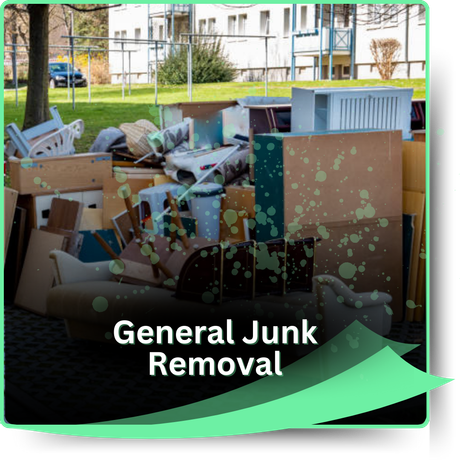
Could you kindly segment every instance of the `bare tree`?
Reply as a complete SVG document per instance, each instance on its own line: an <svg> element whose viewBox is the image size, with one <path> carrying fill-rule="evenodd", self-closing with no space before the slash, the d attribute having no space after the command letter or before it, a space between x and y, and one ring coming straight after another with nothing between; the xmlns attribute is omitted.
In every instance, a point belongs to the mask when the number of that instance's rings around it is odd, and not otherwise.
<svg viewBox="0 0 460 460"><path fill-rule="evenodd" d="M382 80L387 80L391 79L397 64L397 58L401 49L401 45L397 39L391 38L385 38L381 39L371 39L370 49L378 71Z"/></svg>

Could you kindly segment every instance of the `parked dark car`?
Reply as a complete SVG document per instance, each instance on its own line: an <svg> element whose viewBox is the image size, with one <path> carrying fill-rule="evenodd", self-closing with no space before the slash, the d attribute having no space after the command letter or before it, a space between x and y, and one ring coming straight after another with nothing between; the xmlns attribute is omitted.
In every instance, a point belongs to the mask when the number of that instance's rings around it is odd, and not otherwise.
<svg viewBox="0 0 460 460"><path fill-rule="evenodd" d="M64 62L58 62L56 63L49 63L49 84L50 88L62 87L66 87L68 83L67 84L68 74L70 78L70 85L72 85L72 66L69 66L69 64ZM75 80L75 86L86 87L87 83L86 77L79 71L76 69L74 70Z"/></svg>

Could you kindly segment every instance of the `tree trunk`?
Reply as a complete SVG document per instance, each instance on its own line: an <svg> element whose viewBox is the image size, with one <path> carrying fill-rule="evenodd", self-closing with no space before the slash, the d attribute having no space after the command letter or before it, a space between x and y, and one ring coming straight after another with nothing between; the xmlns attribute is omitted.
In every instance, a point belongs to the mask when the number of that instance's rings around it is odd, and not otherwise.
<svg viewBox="0 0 460 460"><path fill-rule="evenodd" d="M49 105L48 96L49 74L48 68L49 56L48 40L49 16L49 4L29 4L29 34L30 38L28 79L26 107L24 121L23 129L29 128L49 120Z"/></svg>

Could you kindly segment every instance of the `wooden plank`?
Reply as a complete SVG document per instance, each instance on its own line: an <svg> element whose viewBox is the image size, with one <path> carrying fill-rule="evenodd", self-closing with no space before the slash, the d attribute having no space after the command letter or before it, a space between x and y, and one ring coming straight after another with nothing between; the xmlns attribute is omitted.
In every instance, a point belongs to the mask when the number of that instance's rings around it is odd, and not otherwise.
<svg viewBox="0 0 460 460"><path fill-rule="evenodd" d="M154 181L149 179L130 179L124 182L119 182L116 178L112 178L104 180L103 191L103 228L114 228L111 219L126 210L125 202L120 191L122 187L128 185L130 190L130 196L134 204L137 203L139 191L150 187L154 186Z"/></svg>
<svg viewBox="0 0 460 460"><path fill-rule="evenodd" d="M418 142L404 141L403 144L402 154L403 164L403 190L412 191L425 193L426 175L426 144L423 142Z"/></svg>
<svg viewBox="0 0 460 460"><path fill-rule="evenodd" d="M128 179L126 180L137 179L147 179L151 181L156 185L159 185L163 183L174 182L175 182L173 179L166 175L153 174L149 173L139 174L135 173L137 174L127 174L126 178Z"/></svg>
<svg viewBox="0 0 460 460"><path fill-rule="evenodd" d="M412 132L414 139L415 142L426 142L426 130L414 130Z"/></svg>
<svg viewBox="0 0 460 460"><path fill-rule="evenodd" d="M419 267L419 263L422 239L422 232L424 223L425 201L425 194L420 192L404 191L403 194L403 212L407 214L416 214L414 225L414 243L411 262L410 275L407 299L416 302L417 283ZM407 309L406 319L410 321L413 319L414 309Z"/></svg>
<svg viewBox="0 0 460 460"><path fill-rule="evenodd" d="M6 259L10 237L13 224L15 211L18 197L18 191L5 187L4 190L4 263Z"/></svg>
<svg viewBox="0 0 460 460"><path fill-rule="evenodd" d="M62 192L72 190L84 190L102 188L104 179L112 177L112 157L110 153L84 153L86 154L69 155L65 156L28 159L8 158L12 188L16 190L21 194L46 194L58 190Z"/></svg>
<svg viewBox="0 0 460 460"><path fill-rule="evenodd" d="M41 315L46 315L46 299L49 291L53 285L54 277L51 261L49 257L50 250L63 250L66 243L66 237L34 229L31 235L19 284L15 299L15 304L20 307L24 308Z"/></svg>
<svg viewBox="0 0 460 460"><path fill-rule="evenodd" d="M220 222L219 241L232 241L232 244L239 242L246 241L247 239L245 233L245 221L248 221L249 216L247 211L238 210L231 210L230 219L225 217L225 213L228 209L224 210L224 212L221 208ZM236 221L234 220L236 217Z"/></svg>
<svg viewBox="0 0 460 460"><path fill-rule="evenodd" d="M228 241L234 243L246 240L244 228L244 219L255 219L255 193L253 185L249 187L239 186L229 186L225 188L225 194L222 196L221 203L219 237L220 241ZM232 224L228 225L232 220L232 214L236 217L236 221ZM227 211L231 214L226 216ZM233 213L236 212L236 216Z"/></svg>
<svg viewBox="0 0 460 460"><path fill-rule="evenodd" d="M414 321L423 321L425 316L426 308L426 254L427 250L426 245L426 215L424 215L423 222L422 238L421 247L419 258L418 275L416 291L416 298L415 302L417 307L414 313ZM425 256L421 255L425 254Z"/></svg>
<svg viewBox="0 0 460 460"><path fill-rule="evenodd" d="M51 227L45 226L41 226L39 230L64 236L66 239L66 243L64 249L64 251L73 256L78 258L82 246L83 240L83 236L77 232Z"/></svg>
<svg viewBox="0 0 460 460"><path fill-rule="evenodd" d="M78 231L80 226L84 206L83 203L76 201L72 201L59 198L53 198L47 225L48 228L54 228L74 232Z"/></svg>
<svg viewBox="0 0 460 460"><path fill-rule="evenodd" d="M83 208L82 216L80 224L79 231L96 230L103 229L103 210L96 208Z"/></svg>
<svg viewBox="0 0 460 460"><path fill-rule="evenodd" d="M242 186L226 186L225 189L225 195L222 195L221 208L226 209L233 209L239 211L246 211L250 218L255 218L255 212L254 208L256 203L255 202L255 187L253 186L248 187Z"/></svg>
<svg viewBox="0 0 460 460"><path fill-rule="evenodd" d="M217 112L225 109L229 107L237 105L237 101L232 100L230 101L217 101L195 102L179 103L178 106L181 109L183 118L192 117L190 118L205 117L211 115Z"/></svg>
<svg viewBox="0 0 460 460"><path fill-rule="evenodd" d="M113 227L115 230L123 245L126 247L130 242L133 238L133 234L131 220L128 212L129 211L125 210L119 214L111 219ZM139 219L139 204L133 205L133 210L135 213L137 219Z"/></svg>
<svg viewBox="0 0 460 460"><path fill-rule="evenodd" d="M153 168L141 166L142 167L128 167L124 166L122 167L114 168L114 177L115 177L117 173L124 173L130 175L134 175L141 174L139 175L148 174L153 175L154 177L158 175L163 176L165 175L163 169L161 168Z"/></svg>
<svg viewBox="0 0 460 460"><path fill-rule="evenodd" d="M5 297L14 301L14 298L20 277L25 253L25 238L26 228L27 212L24 208L16 207L9 246L5 264Z"/></svg>

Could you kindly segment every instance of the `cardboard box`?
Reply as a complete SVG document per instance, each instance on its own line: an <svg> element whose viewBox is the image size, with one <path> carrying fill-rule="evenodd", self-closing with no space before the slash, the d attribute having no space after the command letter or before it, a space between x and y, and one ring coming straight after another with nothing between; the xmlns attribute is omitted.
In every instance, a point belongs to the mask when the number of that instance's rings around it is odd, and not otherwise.
<svg viewBox="0 0 460 460"><path fill-rule="evenodd" d="M104 179L112 178L112 155L108 153L87 153L55 157L31 158L19 159L15 157L8 158L11 181L11 187L16 190L22 195L27 194L47 194L52 193L56 190L63 192L70 190L85 190L97 188L102 188Z"/></svg>
<svg viewBox="0 0 460 460"><path fill-rule="evenodd" d="M364 132L277 134L255 135L255 142L261 146L256 152L257 160L255 164L256 224L256 236L258 243L286 237L298 239L316 236L321 238L316 254L317 275L324 273L344 279L357 292L371 292L375 290L389 293L393 298L391 305L394 321L402 320L402 219L403 207L402 140L400 131L370 131Z"/></svg>

